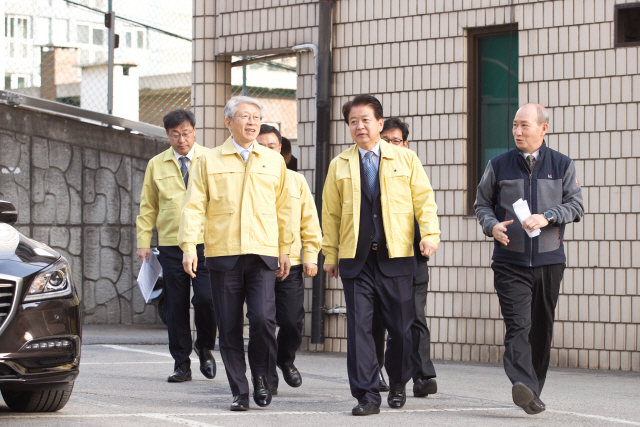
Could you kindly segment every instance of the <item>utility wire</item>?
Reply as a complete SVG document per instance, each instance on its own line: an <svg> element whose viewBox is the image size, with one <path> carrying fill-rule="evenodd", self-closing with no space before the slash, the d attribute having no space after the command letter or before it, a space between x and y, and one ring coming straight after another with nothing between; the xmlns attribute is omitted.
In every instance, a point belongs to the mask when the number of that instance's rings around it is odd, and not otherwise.
<svg viewBox="0 0 640 427"><path fill-rule="evenodd" d="M151 30L167 35L172 37L177 38L191 42L193 39L186 37L155 27L130 19L122 17L117 14L116 19L117 19L135 24L145 28ZM70 0L62 0L67 4L89 10L98 13L103 14L107 13L105 11L98 9Z"/></svg>

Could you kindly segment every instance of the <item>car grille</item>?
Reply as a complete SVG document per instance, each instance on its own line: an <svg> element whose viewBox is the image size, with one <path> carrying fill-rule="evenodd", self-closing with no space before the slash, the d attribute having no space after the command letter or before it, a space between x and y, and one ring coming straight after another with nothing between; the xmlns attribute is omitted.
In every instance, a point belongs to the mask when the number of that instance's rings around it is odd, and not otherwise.
<svg viewBox="0 0 640 427"><path fill-rule="evenodd" d="M0 328L7 319L11 310L11 307L14 299L14 295L16 291L16 282L4 279L0 279Z"/></svg>

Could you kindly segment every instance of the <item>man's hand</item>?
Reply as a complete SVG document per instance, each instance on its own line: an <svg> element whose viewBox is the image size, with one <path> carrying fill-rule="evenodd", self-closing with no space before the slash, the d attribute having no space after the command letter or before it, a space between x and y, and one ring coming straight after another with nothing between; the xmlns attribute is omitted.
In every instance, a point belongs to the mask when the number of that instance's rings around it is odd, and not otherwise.
<svg viewBox="0 0 640 427"><path fill-rule="evenodd" d="M316 264L312 262L305 262L304 264L303 262L303 267L304 277L307 278L314 277L317 273L318 269L317 264Z"/></svg>
<svg viewBox="0 0 640 427"><path fill-rule="evenodd" d="M538 214L534 214L529 217L524 221L522 225L523 229L533 232L533 231L547 226L549 222L544 215Z"/></svg>
<svg viewBox="0 0 640 427"><path fill-rule="evenodd" d="M437 248L433 243L426 241L421 241L420 244L420 250L422 255L426 257L430 257L436 252Z"/></svg>
<svg viewBox="0 0 640 427"><path fill-rule="evenodd" d="M183 259L182 263L185 272L190 275L191 278L195 278L196 276L195 272L197 271L198 257L194 254L183 254Z"/></svg>
<svg viewBox="0 0 640 427"><path fill-rule="evenodd" d="M279 257L279 263L280 267L278 269L276 273L276 277L281 278L281 280L284 280L289 274L291 266L290 260L288 254L280 254Z"/></svg>
<svg viewBox="0 0 640 427"><path fill-rule="evenodd" d="M508 236L506 234L507 226L511 224L515 221L511 220L509 221L501 222L495 225L492 230L492 234L495 239L505 246L507 246L509 242Z"/></svg>
<svg viewBox="0 0 640 427"><path fill-rule="evenodd" d="M324 264L323 266L323 270L328 273L331 278L337 278L338 276L338 265L336 264Z"/></svg>
<svg viewBox="0 0 640 427"><path fill-rule="evenodd" d="M137 256L143 261L149 262L150 252L150 248L138 248L136 254L137 252Z"/></svg>

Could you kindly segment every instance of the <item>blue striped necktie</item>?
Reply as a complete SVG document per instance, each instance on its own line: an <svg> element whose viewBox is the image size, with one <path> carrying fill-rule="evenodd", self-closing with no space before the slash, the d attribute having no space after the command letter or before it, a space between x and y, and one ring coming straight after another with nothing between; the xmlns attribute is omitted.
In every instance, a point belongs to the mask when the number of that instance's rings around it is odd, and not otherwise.
<svg viewBox="0 0 640 427"><path fill-rule="evenodd" d="M376 183L377 175L377 167L374 161L373 156L374 152L369 151L365 154L363 163L365 176L368 184L372 200L374 199ZM377 235L374 228L372 239L373 242L377 242Z"/></svg>
<svg viewBox="0 0 640 427"><path fill-rule="evenodd" d="M181 164L180 168L183 179L185 186L185 188L187 188L189 176L189 172L186 164L187 156L183 156L179 158Z"/></svg>

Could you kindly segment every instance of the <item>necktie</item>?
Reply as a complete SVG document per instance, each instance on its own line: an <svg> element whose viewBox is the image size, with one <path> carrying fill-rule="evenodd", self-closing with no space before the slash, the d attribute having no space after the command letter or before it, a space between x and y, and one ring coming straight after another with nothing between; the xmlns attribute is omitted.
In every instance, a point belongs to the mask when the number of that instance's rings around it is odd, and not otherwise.
<svg viewBox="0 0 640 427"><path fill-rule="evenodd" d="M535 165L536 161L535 157L531 154L527 156L527 159L529 164L529 168L531 172L532 172Z"/></svg>
<svg viewBox="0 0 640 427"><path fill-rule="evenodd" d="M187 165L187 156L183 156L179 158L181 166L180 167L181 172L185 186L186 189L187 185L188 185L189 173Z"/></svg>
<svg viewBox="0 0 640 427"><path fill-rule="evenodd" d="M243 150L240 154L243 159L245 164L247 163L250 152L249 150Z"/></svg>
<svg viewBox="0 0 640 427"><path fill-rule="evenodd" d="M370 151L365 154L363 163L365 176L367 181L372 199L374 198L375 190L377 175L377 167L374 162L373 157L373 152ZM377 235L374 229L372 241L377 243Z"/></svg>

